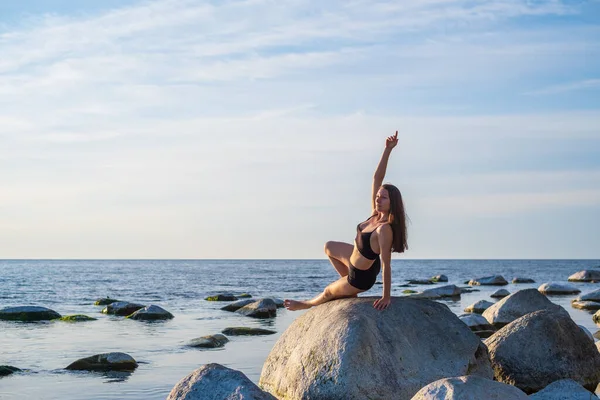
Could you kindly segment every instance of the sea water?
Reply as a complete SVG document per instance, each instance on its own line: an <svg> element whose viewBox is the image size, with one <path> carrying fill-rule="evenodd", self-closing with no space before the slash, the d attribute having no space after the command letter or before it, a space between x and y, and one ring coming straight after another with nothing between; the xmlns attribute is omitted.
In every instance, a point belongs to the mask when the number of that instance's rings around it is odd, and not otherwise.
<svg viewBox="0 0 600 400"><path fill-rule="evenodd" d="M99 319L94 321L75 323L56 321L38 323L0 322L0 365L11 365L27 371L0 379L0 399L93 399L164 399L179 380L203 364L216 363L241 371L257 384L266 357L277 340L290 324L305 311L292 312L279 308L275 319L259 320L220 310L226 303L204 301L205 297L219 292L250 293L254 298L268 297L304 299L313 297L338 276L328 260L1 260L0 265L0 307L32 305L50 308L63 315L85 314ZM495 274L503 275L508 281L517 276L535 279L534 284L511 284L502 287L512 292L526 288L536 288L545 282L566 282L569 275L578 271L600 266L600 260L412 260L393 258L392 263L392 295L401 296L407 279L431 277L438 274L447 274L450 283L462 286L469 279ZM159 305L176 316L172 320L149 323L100 314L102 307L93 305L96 299L107 296L130 302ZM138 361L139 367L132 373L71 372L63 369L73 361L96 354L116 351L128 353ZM277 331L274 335L250 337L230 337L230 342L220 349L203 350L186 346L193 338L219 333L224 329L233 326L260 327ZM489 295L499 287L479 286L479 292L463 294L459 300L442 300L455 314L462 314L464 308L480 299L495 301ZM594 333L598 329L592 321L592 312L572 308L569 303L576 295L548 297L554 302L563 306L576 322ZM576 283L583 293L600 288L600 284ZM361 296L380 296L382 287L379 283ZM434 286L418 285L410 288L418 291Z"/></svg>

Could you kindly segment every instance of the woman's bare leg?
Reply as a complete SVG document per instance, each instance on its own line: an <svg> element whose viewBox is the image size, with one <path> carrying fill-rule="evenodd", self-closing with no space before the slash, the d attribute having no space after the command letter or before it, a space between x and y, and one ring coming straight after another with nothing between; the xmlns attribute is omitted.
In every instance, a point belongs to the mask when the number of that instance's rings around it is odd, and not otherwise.
<svg viewBox="0 0 600 400"><path fill-rule="evenodd" d="M336 299L351 297L356 297L358 293L364 292L361 290L356 288L349 284L346 277L341 277L341 278L327 286L323 292L314 298L306 301L284 300L284 305L287 309L292 311L310 308L317 305Z"/></svg>
<svg viewBox="0 0 600 400"><path fill-rule="evenodd" d="M348 275L348 270L350 263L349 259L353 251L353 245L343 242L328 241L325 245L325 252L333 266L341 277L344 277Z"/></svg>

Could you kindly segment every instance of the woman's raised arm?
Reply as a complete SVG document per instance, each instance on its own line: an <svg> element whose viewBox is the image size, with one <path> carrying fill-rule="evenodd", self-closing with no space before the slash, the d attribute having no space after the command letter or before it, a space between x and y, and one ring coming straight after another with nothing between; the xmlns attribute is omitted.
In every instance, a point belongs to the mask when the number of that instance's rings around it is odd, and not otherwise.
<svg viewBox="0 0 600 400"><path fill-rule="evenodd" d="M372 191L372 200L371 205L372 213L375 212L375 203L376 195L379 189L382 184L385 177L387 166L388 160L392 150L397 144L398 140L398 131L396 131L394 135L386 138L385 147L382 155L376 170L374 174L373 180Z"/></svg>

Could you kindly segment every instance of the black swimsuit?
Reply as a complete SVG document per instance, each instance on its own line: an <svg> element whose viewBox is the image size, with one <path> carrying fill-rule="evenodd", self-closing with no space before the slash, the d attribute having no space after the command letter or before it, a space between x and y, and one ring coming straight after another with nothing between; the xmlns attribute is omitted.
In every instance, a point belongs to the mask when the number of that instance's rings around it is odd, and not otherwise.
<svg viewBox="0 0 600 400"><path fill-rule="evenodd" d="M360 229L360 222L357 226L356 244L357 248L361 255L367 259L374 261L371 267L366 270L362 270L355 268L351 263L349 267L348 282L355 288L366 291L370 289L375 283L381 268L379 254L374 252L370 245L370 238L373 231L363 233ZM372 215L367 221L371 219Z"/></svg>

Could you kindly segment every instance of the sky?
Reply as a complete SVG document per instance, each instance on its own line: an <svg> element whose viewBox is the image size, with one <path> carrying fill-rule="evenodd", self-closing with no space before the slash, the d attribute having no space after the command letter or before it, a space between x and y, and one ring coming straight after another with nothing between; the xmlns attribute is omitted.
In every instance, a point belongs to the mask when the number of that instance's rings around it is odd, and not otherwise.
<svg viewBox="0 0 600 400"><path fill-rule="evenodd" d="M531 0L281 1L267 0L225 1L174 0L148 1L0 0L0 258L58 258L265 259L324 258L323 245L327 240L353 242L357 223L369 217L371 180L387 136L398 130L399 143L391 156L385 180L401 188L409 218L409 251L393 258L600 258L600 1Z"/></svg>

